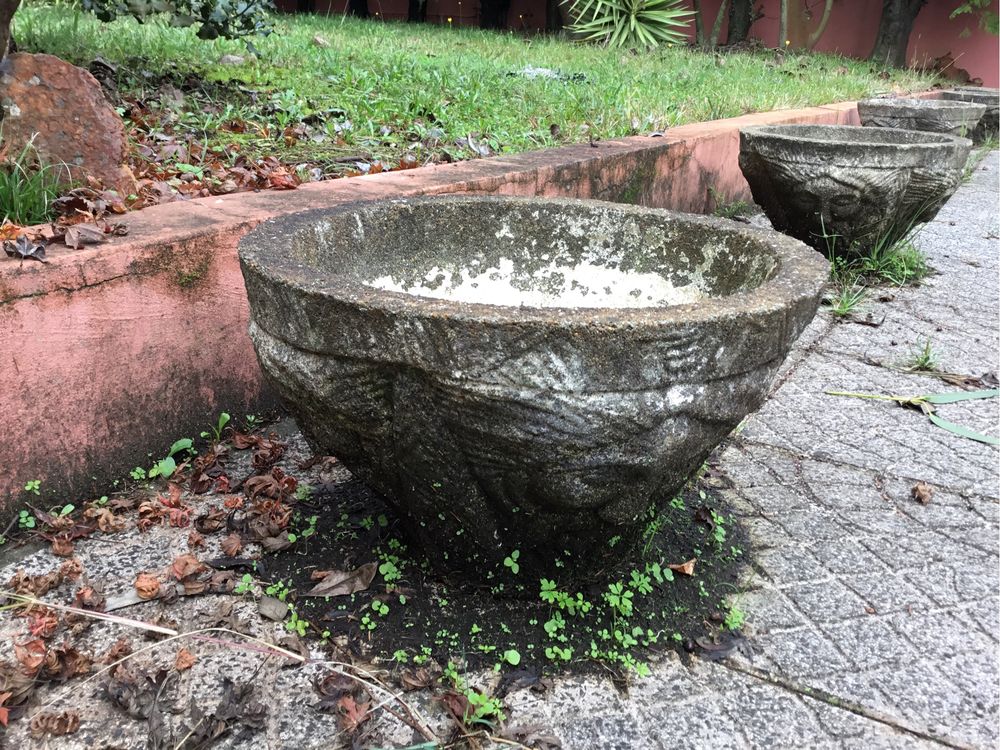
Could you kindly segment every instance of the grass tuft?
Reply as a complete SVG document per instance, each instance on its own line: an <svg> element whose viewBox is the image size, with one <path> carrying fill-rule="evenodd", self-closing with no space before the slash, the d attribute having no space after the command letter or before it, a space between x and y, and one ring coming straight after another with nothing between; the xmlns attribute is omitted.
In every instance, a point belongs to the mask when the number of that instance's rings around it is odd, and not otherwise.
<svg viewBox="0 0 1000 750"><path fill-rule="evenodd" d="M28 225L44 223L52 218L52 204L63 186L55 169L49 165L41 164L37 159L33 145L30 141L18 155L0 163L0 219L22 225Z"/></svg>

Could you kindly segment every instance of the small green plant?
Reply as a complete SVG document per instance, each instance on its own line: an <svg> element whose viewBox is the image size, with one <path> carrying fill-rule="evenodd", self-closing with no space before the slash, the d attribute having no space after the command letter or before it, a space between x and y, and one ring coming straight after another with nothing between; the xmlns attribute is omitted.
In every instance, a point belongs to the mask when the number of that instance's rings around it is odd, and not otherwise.
<svg viewBox="0 0 1000 750"><path fill-rule="evenodd" d="M389 606L384 602L378 600L374 600L371 604L371 608L379 615L383 617L389 614Z"/></svg>
<svg viewBox="0 0 1000 750"><path fill-rule="evenodd" d="M932 347L930 339L926 339L923 345L912 352L911 355L904 365L904 369L910 372L933 372L937 370L939 365L939 357Z"/></svg>
<svg viewBox="0 0 1000 750"><path fill-rule="evenodd" d="M175 473L177 466L175 456L185 452L192 452L193 441L189 438L183 438L176 441L171 447L166 457L157 461L154 465L145 475L151 479L158 476L166 480Z"/></svg>
<svg viewBox="0 0 1000 750"><path fill-rule="evenodd" d="M514 575L518 574L520 568L518 561L520 553L519 550L515 550L503 560L503 565L511 571Z"/></svg>
<svg viewBox="0 0 1000 750"><path fill-rule="evenodd" d="M204 439L211 438L213 443L217 443L221 441L222 434L231 419L230 415L226 412L222 412L219 417L216 425L212 426L209 431L202 431L199 436Z"/></svg>
<svg viewBox="0 0 1000 750"><path fill-rule="evenodd" d="M509 649L504 652L502 656L503 661L512 666L519 666L521 659L521 655L517 650Z"/></svg>
<svg viewBox="0 0 1000 750"><path fill-rule="evenodd" d="M828 305L831 313L838 318L844 318L856 312L861 306L867 295L866 289L862 286L856 286L852 284L845 284L838 287L824 298L824 302Z"/></svg>
<svg viewBox="0 0 1000 750"><path fill-rule="evenodd" d="M647 594L652 592L653 590L650 576L640 572L637 570L632 570L629 585L632 588L640 594Z"/></svg>
<svg viewBox="0 0 1000 750"><path fill-rule="evenodd" d="M723 194L718 191L713 187L709 187L708 191L715 206L713 214L720 217L731 219L746 216L752 212L752 208L751 204L743 200L738 199L730 200Z"/></svg>
<svg viewBox="0 0 1000 750"><path fill-rule="evenodd" d="M27 510L20 510L18 516L18 526L20 529L31 530L36 528L36 518Z"/></svg>
<svg viewBox="0 0 1000 750"><path fill-rule="evenodd" d="M290 614L289 619L285 621L284 626L287 631L296 633L301 637L305 637L307 631L310 625L308 621L300 618L294 607L289 608Z"/></svg>
<svg viewBox="0 0 1000 750"><path fill-rule="evenodd" d="M610 606L624 617L630 617L633 612L633 600L634 592L626 588L622 581L608 585L608 591L603 594L604 598Z"/></svg>
<svg viewBox="0 0 1000 750"><path fill-rule="evenodd" d="M41 481L36 479L34 480L30 480L25 483L24 488L25 491L37 496L40 495L40 491Z"/></svg>
<svg viewBox="0 0 1000 750"><path fill-rule="evenodd" d="M547 646L544 651L546 657L552 661L557 662L569 662L572 658L573 650L569 647L562 647L555 645Z"/></svg>
<svg viewBox="0 0 1000 750"><path fill-rule="evenodd" d="M725 617L723 624L725 628L731 631L735 631L741 629L744 624L746 615L741 609L734 605L731 605Z"/></svg>
<svg viewBox="0 0 1000 750"><path fill-rule="evenodd" d="M146 471L143 467L136 467L130 471L129 474L132 479L138 481L143 481L147 478Z"/></svg>
<svg viewBox="0 0 1000 750"><path fill-rule="evenodd" d="M67 504L58 509L58 510L54 515L61 518L66 516L70 514L75 510L75 506L72 504Z"/></svg>
<svg viewBox="0 0 1000 750"><path fill-rule="evenodd" d="M254 581L253 576L246 572L236 584L233 590L235 594L242 595L249 593L252 589Z"/></svg>
<svg viewBox="0 0 1000 750"><path fill-rule="evenodd" d="M712 527L711 531L714 542L720 546L725 543L727 536L725 525L726 519L714 510L710 510L710 516L712 523Z"/></svg>

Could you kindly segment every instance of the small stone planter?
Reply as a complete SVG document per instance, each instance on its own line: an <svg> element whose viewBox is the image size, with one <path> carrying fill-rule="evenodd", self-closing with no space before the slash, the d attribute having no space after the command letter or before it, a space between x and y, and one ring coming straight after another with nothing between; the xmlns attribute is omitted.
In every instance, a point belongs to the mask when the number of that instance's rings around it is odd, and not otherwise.
<svg viewBox="0 0 1000 750"><path fill-rule="evenodd" d="M972 102L948 100L878 98L858 102L857 106L862 126L934 132L963 137L971 137L986 111L986 106Z"/></svg>
<svg viewBox="0 0 1000 750"><path fill-rule="evenodd" d="M585 578L621 560L640 537L652 509L668 502L722 438L761 403L789 347L814 315L829 268L824 260L794 239L721 219L601 202L487 197L448 197L374 202L303 213L263 224L240 241L240 256L251 308L250 333L265 373L317 450L337 456L357 477L390 499L405 520L404 531L441 571L493 586L524 581L534 593L539 575Z"/></svg>
<svg viewBox="0 0 1000 750"><path fill-rule="evenodd" d="M1000 132L1000 89L994 88L970 87L958 87L954 89L940 92L942 99L950 101L962 101L985 105L987 108L977 128L972 134L972 138L975 143L981 143L991 138L996 138Z"/></svg>
<svg viewBox="0 0 1000 750"><path fill-rule="evenodd" d="M805 242L824 253L847 256L863 251L879 240L890 242L906 233L915 223L930 221L959 184L971 146L970 140L949 135L879 128L816 125L756 126L741 130L740 166L749 184L756 203L762 207L774 227Z"/></svg>

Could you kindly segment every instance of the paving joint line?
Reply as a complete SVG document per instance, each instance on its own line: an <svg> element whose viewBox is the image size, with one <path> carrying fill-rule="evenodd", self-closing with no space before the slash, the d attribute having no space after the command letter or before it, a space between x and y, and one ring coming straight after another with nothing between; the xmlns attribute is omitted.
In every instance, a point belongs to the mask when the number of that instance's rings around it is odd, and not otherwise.
<svg viewBox="0 0 1000 750"><path fill-rule="evenodd" d="M726 668L795 694L820 701L832 707L847 711L894 729L937 744L957 750L976 750L975 746L952 737L932 733L928 728L916 724L901 717L895 717L840 697L828 692L791 679L785 678L752 666L734 663L727 660L720 663Z"/></svg>

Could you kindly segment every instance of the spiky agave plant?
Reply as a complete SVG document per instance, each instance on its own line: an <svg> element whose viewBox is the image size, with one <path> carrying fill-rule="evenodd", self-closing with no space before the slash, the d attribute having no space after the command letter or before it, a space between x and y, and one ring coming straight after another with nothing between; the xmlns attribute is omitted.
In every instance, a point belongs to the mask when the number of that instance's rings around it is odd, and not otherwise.
<svg viewBox="0 0 1000 750"><path fill-rule="evenodd" d="M687 41L687 31L694 13L683 6L684 0L564 0L574 21L568 28L583 40L599 43L618 48L653 48L663 45L681 44Z"/></svg>

